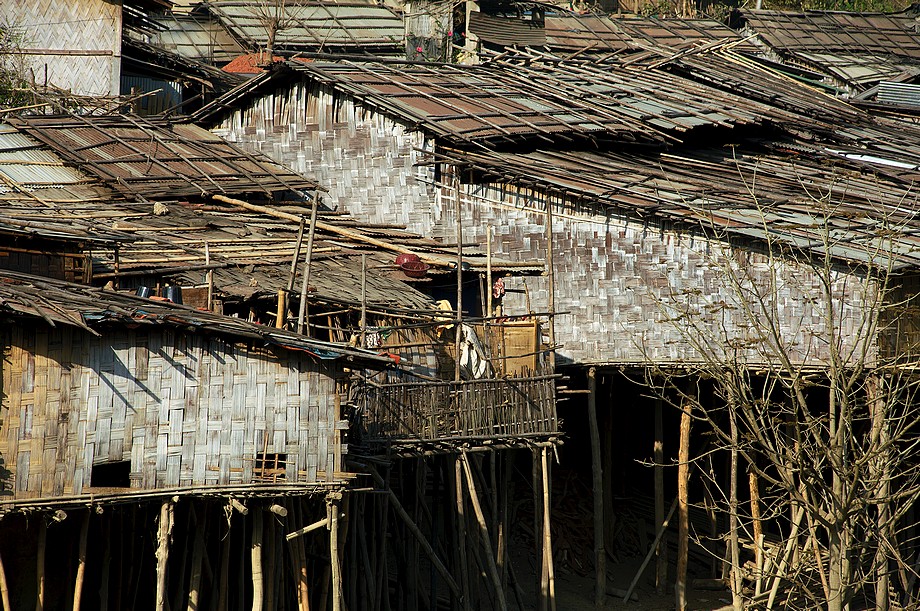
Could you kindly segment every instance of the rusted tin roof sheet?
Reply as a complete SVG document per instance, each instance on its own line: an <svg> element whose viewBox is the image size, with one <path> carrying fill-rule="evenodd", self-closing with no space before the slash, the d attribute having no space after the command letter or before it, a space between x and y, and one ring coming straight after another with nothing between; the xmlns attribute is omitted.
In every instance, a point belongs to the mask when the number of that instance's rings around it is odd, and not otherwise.
<svg viewBox="0 0 920 611"><path fill-rule="evenodd" d="M836 259L866 265L874 253L877 266L890 254L894 268L920 267L920 196L913 187L920 178L920 155L904 143L920 136L920 129L885 126L872 129L856 128L842 132L836 145L793 140L739 144L731 147L691 149L672 152L633 152L627 153L544 150L521 154L446 151L440 159L479 171L486 181L515 182L606 204L628 217L641 219L654 216L720 236L743 236L760 242L769 238L814 253L829 252ZM827 213L833 235L823 235L822 224L815 219Z"/></svg>
<svg viewBox="0 0 920 611"><path fill-rule="evenodd" d="M239 40L253 51L268 48L268 23L280 24L273 42L273 51L321 51L331 49L362 49L391 50L405 53L403 20L401 15L387 6L366 2L328 2L320 0L288 0L280 5L280 13L276 15L276 6L258 0L216 0L206 4L210 12Z"/></svg>
<svg viewBox="0 0 920 611"><path fill-rule="evenodd" d="M128 115L108 115L90 118L75 116L27 116L11 118L7 121L18 130L51 149L68 165L96 178L124 196L156 199L217 193L236 194L251 192L269 193L286 190L312 190L318 188L315 183L259 154L249 153L196 126Z"/></svg>
<svg viewBox="0 0 920 611"><path fill-rule="evenodd" d="M208 16L200 14L180 15L172 13L162 16L152 17L163 29L154 33L151 43L187 58L212 64L223 64L244 53L244 49L229 33L223 26Z"/></svg>
<svg viewBox="0 0 920 611"><path fill-rule="evenodd" d="M592 138L634 142L659 143L679 141L681 133L701 127L755 125L770 121L793 121L795 116L774 105L746 99L699 79L695 81L668 71L588 63L495 61L475 66L432 64L359 63L348 61L339 63L291 61L286 65L306 78L330 87L361 102L454 142L498 144L540 139L552 141ZM219 101L197 115L203 118L230 102ZM247 86L249 92L259 89L259 82ZM268 75L263 82L267 85L273 78Z"/></svg>
<svg viewBox="0 0 920 611"><path fill-rule="evenodd" d="M769 46L777 51L860 54L920 58L920 35L915 28L916 20L905 14L857 13L822 11L811 11L800 13L765 10L745 10L737 12L738 23L756 34Z"/></svg>
<svg viewBox="0 0 920 611"><path fill-rule="evenodd" d="M41 277L0 270L0 315L19 317L24 316L42 319L52 325L61 324L81 328L100 336L100 325L111 324L126 325L131 327L160 326L178 327L185 332L215 334L248 341L257 341L287 349L306 351L319 359L353 359L389 364L393 362L373 352L338 343L319 341L285 330L248 322L244 320L167 302L138 297L128 293L113 291Z"/></svg>

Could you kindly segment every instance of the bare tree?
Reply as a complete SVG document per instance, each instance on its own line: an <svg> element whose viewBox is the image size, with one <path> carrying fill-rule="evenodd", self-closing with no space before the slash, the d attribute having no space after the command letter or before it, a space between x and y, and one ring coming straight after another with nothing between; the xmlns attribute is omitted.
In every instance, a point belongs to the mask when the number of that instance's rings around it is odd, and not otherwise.
<svg viewBox="0 0 920 611"><path fill-rule="evenodd" d="M647 356L646 381L654 396L694 416L696 431L706 433L712 444L689 459L719 500L718 507L725 517L734 607L848 609L854 601L869 601L878 609L889 609L889 601L917 605L917 559L912 508L920 493L920 451L916 319L918 299L912 276L898 271L899 238L909 214L879 206L859 212L828 194L815 194L803 189L810 213L794 227L778 228L774 216L752 196L752 209L760 212L760 243L744 245L708 221L701 225L712 249L706 261L721 286L718 299L690 290L657 295L662 323L675 330L688 357L679 374ZM739 502L739 479L749 471L752 492L748 503ZM729 454L729 474L718 475L714 455ZM762 528L769 533L765 542L753 534Z"/></svg>

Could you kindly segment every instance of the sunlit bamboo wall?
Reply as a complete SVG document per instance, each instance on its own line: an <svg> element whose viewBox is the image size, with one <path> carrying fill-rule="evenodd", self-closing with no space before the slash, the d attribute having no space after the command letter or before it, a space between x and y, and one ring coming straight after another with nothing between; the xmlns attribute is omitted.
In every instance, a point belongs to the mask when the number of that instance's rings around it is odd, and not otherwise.
<svg viewBox="0 0 920 611"><path fill-rule="evenodd" d="M341 445L338 440L334 370L316 364L305 353L265 350L202 335L156 329L149 331L110 328L100 338L81 330L37 324L3 328L2 399L0 406L0 475L4 475L1 495L21 497L52 496L86 493L94 465L130 460L130 485L142 489L184 486L249 483L262 473L254 471L257 453L280 454L286 458L285 481L324 482L340 469Z"/></svg>

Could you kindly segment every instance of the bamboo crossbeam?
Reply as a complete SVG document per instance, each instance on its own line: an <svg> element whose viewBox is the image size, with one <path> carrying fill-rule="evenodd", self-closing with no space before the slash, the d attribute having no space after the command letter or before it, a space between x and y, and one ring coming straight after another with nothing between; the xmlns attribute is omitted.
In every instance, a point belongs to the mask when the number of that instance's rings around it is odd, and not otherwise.
<svg viewBox="0 0 920 611"><path fill-rule="evenodd" d="M322 528L328 527L329 523L329 519L328 516L307 526L292 532L285 535L286 540L290 541L296 538Z"/></svg>

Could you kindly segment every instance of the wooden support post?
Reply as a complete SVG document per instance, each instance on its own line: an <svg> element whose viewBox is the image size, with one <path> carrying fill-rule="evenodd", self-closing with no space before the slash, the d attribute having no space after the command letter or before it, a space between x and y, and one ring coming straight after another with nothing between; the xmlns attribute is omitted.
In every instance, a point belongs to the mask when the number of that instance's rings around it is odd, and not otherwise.
<svg viewBox="0 0 920 611"><path fill-rule="evenodd" d="M636 585L659 545L665 533L678 504L678 498L675 497L670 509L658 530L655 540L649 550L626 591L622 601L628 602Z"/></svg>
<svg viewBox="0 0 920 611"><path fill-rule="evenodd" d="M156 558L156 590L155 607L156 611L165 611L167 604L166 594L167 590L166 573L171 536L174 522L174 503L170 500L164 500L161 505L158 528Z"/></svg>
<svg viewBox="0 0 920 611"><path fill-rule="evenodd" d="M286 316L287 302L286 303L287 292L280 288L277 292L277 307L275 325L276 328L284 328L286 320Z"/></svg>
<svg viewBox="0 0 920 611"><path fill-rule="evenodd" d="M684 404L681 417L678 459L678 551L675 587L675 602L677 611L686 611L687 605L686 589L687 583L687 569L689 542L688 483L690 470L689 457L689 446L691 423L690 405Z"/></svg>
<svg viewBox="0 0 920 611"><path fill-rule="evenodd" d="M206 240L205 245L205 264L208 269L206 273L207 287L207 294L206 307L208 311L213 311L213 295L214 291L213 274L213 269L210 268L210 255L209 244Z"/></svg>
<svg viewBox="0 0 920 611"><path fill-rule="evenodd" d="M461 461L459 455L455 459L455 479L457 528L462 592L462 603L464 611L468 611L471 609L470 592L470 579L468 571L466 548L467 539L466 534L466 527L464 509L463 478Z"/></svg>
<svg viewBox="0 0 920 611"><path fill-rule="evenodd" d="M194 524L195 533L191 563L187 611L199 611L199 605L201 590L201 577L205 543L205 537L208 515L205 507L202 513L201 519Z"/></svg>
<svg viewBox="0 0 920 611"><path fill-rule="evenodd" d="M665 520L664 509L664 472L663 425L663 403L662 399L656 399L654 407L654 443L653 448L654 470L655 516L656 529L660 529ZM664 595L666 589L668 561L667 550L667 545L659 543L656 547L656 594Z"/></svg>
<svg viewBox="0 0 920 611"><path fill-rule="evenodd" d="M541 466L541 455L539 449L532 448L532 475L535 553L535 558L540 558L540 569L536 574L536 595L539 600L539 609L543 611L547 610L547 599L544 593L545 575L543 524L542 499L542 490L543 486Z"/></svg>
<svg viewBox="0 0 920 611"><path fill-rule="evenodd" d="M299 220L299 226L297 239L296 241L294 254L292 258L287 286L287 292L292 292L294 287L296 273L303 237L306 219L302 215Z"/></svg>
<svg viewBox="0 0 920 611"><path fill-rule="evenodd" d="M548 460L548 451L547 447L542 447L542 470L543 492L543 555L546 577L546 595L549 611L556 611L554 569L552 551L551 528L550 501L551 486L550 471Z"/></svg>
<svg viewBox="0 0 920 611"><path fill-rule="evenodd" d="M227 598L230 586L229 581L229 571L231 548L230 550L231 538L230 524L228 520L228 531L224 537L221 546L219 571L219 575L217 583L216 611L227 611Z"/></svg>
<svg viewBox="0 0 920 611"><path fill-rule="evenodd" d="M332 611L341 611L343 602L342 597L343 593L341 575L341 563L339 541L339 525L340 499L338 496L330 496L327 500L327 505L330 524L330 548L331 568L332 590Z"/></svg>
<svg viewBox="0 0 920 611"><path fill-rule="evenodd" d="M456 239L457 243L456 264L456 289L457 315L455 329L455 381L461 380L461 366L460 362L461 352L462 326L463 294L463 276L462 269L463 261L462 246L463 242L462 219L462 203L460 195L460 184L459 177L455 173L454 180L454 189L456 204Z"/></svg>
<svg viewBox="0 0 920 611"><path fill-rule="evenodd" d="M47 532L47 524L44 514L39 517L39 527L36 556L36 580L37 584L36 611L44 611L45 567L45 559Z"/></svg>
<svg viewBox="0 0 920 611"><path fill-rule="evenodd" d="M361 301L360 324L360 348L366 348L367 322L367 258L366 254L361 254Z"/></svg>
<svg viewBox="0 0 920 611"><path fill-rule="evenodd" d="M80 611L86 566L87 552L87 546L91 509L87 509L81 522L78 547L78 565L76 573L74 588L73 611Z"/></svg>
<svg viewBox="0 0 920 611"><path fill-rule="evenodd" d="M9 595L9 589L2 557L0 557L0 603L2 603L2 611L12 611L11 609Z"/></svg>
<svg viewBox="0 0 920 611"><path fill-rule="evenodd" d="M492 230L491 225L486 225L486 264L487 268L486 273L486 297L487 305L485 317L493 317L493 294L492 255L491 247L492 245ZM488 332L485 337L489 337Z"/></svg>
<svg viewBox="0 0 920 611"><path fill-rule="evenodd" d="M309 317L307 297L312 266L312 255L316 224L316 220L318 204L318 198L314 197L311 213L311 218L304 269L300 298L297 332L310 335L309 326Z"/></svg>
<svg viewBox="0 0 920 611"><path fill-rule="evenodd" d="M465 452L460 455L466 475L466 480L471 502L478 522L481 536L490 576L495 590L496 600L501 611L507 611L507 605L498 571L486 522L478 496L467 454Z"/></svg>
<svg viewBox="0 0 920 611"><path fill-rule="evenodd" d="M596 368L592 367L588 369L588 384L589 388L588 407L588 417L591 446L593 506L594 548L596 571L595 596L595 607L603 607L606 596L606 556L604 540L603 468L601 462L600 436L597 419L597 391Z"/></svg>
<svg viewBox="0 0 920 611"><path fill-rule="evenodd" d="M547 254L548 296L549 335L550 349L548 356L550 372L555 371L555 300L554 279L555 279L554 268L553 229L553 217L552 202L547 197L546 210L546 222L545 235L547 243L546 250Z"/></svg>
<svg viewBox="0 0 920 611"><path fill-rule="evenodd" d="M263 607L264 582L262 564L263 530L263 515L260 507L256 506L256 510L253 513L253 523L251 539L251 562L253 594L252 611L262 611Z"/></svg>

